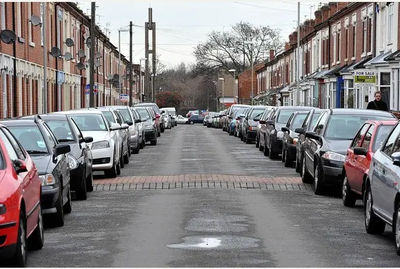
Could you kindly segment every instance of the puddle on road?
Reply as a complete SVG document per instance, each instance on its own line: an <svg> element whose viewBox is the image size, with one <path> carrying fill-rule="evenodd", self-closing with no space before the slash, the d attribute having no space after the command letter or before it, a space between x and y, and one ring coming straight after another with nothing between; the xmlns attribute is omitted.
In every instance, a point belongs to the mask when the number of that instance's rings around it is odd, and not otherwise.
<svg viewBox="0 0 400 269"><path fill-rule="evenodd" d="M247 248L255 248L259 247L258 242L261 240L254 238L249 237L231 236L218 236L214 237L194 236L190 236L182 238L182 243L166 245L168 246L166 247L178 249L197 250L213 249L222 250L240 249Z"/></svg>

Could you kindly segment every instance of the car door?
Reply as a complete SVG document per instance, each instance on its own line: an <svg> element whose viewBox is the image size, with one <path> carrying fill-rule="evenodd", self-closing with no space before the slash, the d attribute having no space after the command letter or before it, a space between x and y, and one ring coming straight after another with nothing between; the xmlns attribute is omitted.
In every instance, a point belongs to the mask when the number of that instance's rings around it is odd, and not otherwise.
<svg viewBox="0 0 400 269"><path fill-rule="evenodd" d="M75 133L75 134L78 138L78 142L80 145L81 151L81 155L86 166L86 178L90 175L92 171L93 159L92 153L90 148L88 144L84 141L80 140L84 138L84 137L75 121L71 118L69 118L71 128Z"/></svg>
<svg viewBox="0 0 400 269"><path fill-rule="evenodd" d="M27 172L22 172L17 175L18 179L22 182L22 191L27 213L33 212L38 205L37 200L34 198L40 196L40 188L34 183L33 179L37 172L33 165L33 161L32 164L26 163L27 167ZM12 162L16 160L21 160L26 162L26 156L25 152L15 138L7 128L1 128L0 136L4 143L7 149L8 154ZM31 231L36 224L38 215L33 213L33 215L29 214L28 219L27 226L27 230Z"/></svg>
<svg viewBox="0 0 400 269"><path fill-rule="evenodd" d="M370 162L370 160L366 157L368 156L360 155L356 155L355 157L354 155L355 166L355 170L354 186L352 186L357 193L362 193L362 188L364 175L365 171L369 168ZM375 126L374 124L370 124L370 126L365 134L362 138L362 140L360 146L361 148L365 148L368 152L372 141L372 137L376 127Z"/></svg>
<svg viewBox="0 0 400 269"><path fill-rule="evenodd" d="M125 122L125 120L118 110L113 110L113 112L115 116L117 121L120 125L121 127L120 132L121 130L122 141L124 150L123 152L127 151L128 149L128 142L130 138L129 131L129 124L128 126Z"/></svg>
<svg viewBox="0 0 400 269"><path fill-rule="evenodd" d="M352 189L356 189L356 185L355 183L360 173L358 168L357 167L357 161L361 160L361 156L357 155L354 154L354 148L356 147L360 147L364 137L371 125L370 123L365 123L360 129L353 140L351 146L347 149L347 153L345 163L346 175L348 179L349 184Z"/></svg>
<svg viewBox="0 0 400 269"><path fill-rule="evenodd" d="M379 211L389 217L389 213L394 206L393 201L390 197L384 197L389 195L392 191L391 189L396 187L394 181L395 183L395 175L392 173L398 169L392 168L393 162L391 156L392 153L398 151L397 146L399 142L400 128L400 124L397 124L385 142L383 147L375 153L372 161L370 169L371 183L372 195L373 193L374 206Z"/></svg>

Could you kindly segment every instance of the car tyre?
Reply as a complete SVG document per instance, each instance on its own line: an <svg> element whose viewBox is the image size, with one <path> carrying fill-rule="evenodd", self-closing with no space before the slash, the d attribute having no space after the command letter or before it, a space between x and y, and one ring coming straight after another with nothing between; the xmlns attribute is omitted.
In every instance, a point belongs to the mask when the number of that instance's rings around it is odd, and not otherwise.
<svg viewBox="0 0 400 269"><path fill-rule="evenodd" d="M82 176L82 180L80 186L78 187L80 188L76 190L76 196L77 200L86 200L87 198L87 184L85 174L85 170Z"/></svg>
<svg viewBox="0 0 400 269"><path fill-rule="evenodd" d="M324 190L322 175L320 175L321 169L319 164L318 163L315 165L314 174L314 193L317 195L321 195L323 192L323 188Z"/></svg>
<svg viewBox="0 0 400 269"><path fill-rule="evenodd" d="M268 149L266 142L266 138L264 141L263 152L264 156L269 156L269 147Z"/></svg>
<svg viewBox="0 0 400 269"><path fill-rule="evenodd" d="M250 144L251 142L251 140L249 140L248 135L247 133L246 136L246 142L245 140L246 144Z"/></svg>
<svg viewBox="0 0 400 269"><path fill-rule="evenodd" d="M395 237L395 247L397 255L399 255L400 257L400 201L398 201L395 210L395 215L393 221L392 228L393 226L393 233Z"/></svg>
<svg viewBox="0 0 400 269"><path fill-rule="evenodd" d="M71 213L72 209L72 199L71 190L69 186L68 187L68 192L67 196L68 200L66 204L64 206L64 213L68 214Z"/></svg>
<svg viewBox="0 0 400 269"><path fill-rule="evenodd" d="M92 192L93 190L94 185L93 182L93 172L91 172L86 179L86 186L87 192Z"/></svg>
<svg viewBox="0 0 400 269"><path fill-rule="evenodd" d="M32 233L28 240L28 246L30 250L39 250L43 248L44 242L44 232L43 217L41 207L39 203L38 212L39 212L38 216L38 220L37 225L35 229Z"/></svg>
<svg viewBox="0 0 400 269"><path fill-rule="evenodd" d="M123 152L121 148L121 154L119 162L120 168L124 168L124 155L122 155L122 151Z"/></svg>
<svg viewBox="0 0 400 269"><path fill-rule="evenodd" d="M123 159L123 163L125 164L129 164L130 160L129 156L130 155L126 154ZM139 148L136 149L139 150ZM131 151L130 149L129 152Z"/></svg>
<svg viewBox="0 0 400 269"><path fill-rule="evenodd" d="M56 227L60 227L64 226L64 214L63 197L63 191L61 188L59 195L59 196L56 207L57 212L53 214L54 222L54 223Z"/></svg>
<svg viewBox="0 0 400 269"><path fill-rule="evenodd" d="M287 167L293 167L293 162L292 157L291 159L288 151L289 150L285 150L284 166Z"/></svg>
<svg viewBox="0 0 400 269"><path fill-rule="evenodd" d="M375 214L372 207L373 207L373 200L372 196L371 187L369 186L368 185L367 190L365 193L364 212L364 217L365 221L364 221L366 232L369 234L381 234L383 233L385 229L386 223Z"/></svg>
<svg viewBox="0 0 400 269"><path fill-rule="evenodd" d="M13 257L11 259L16 266L21 267L25 267L27 263L27 250L26 229L26 224L25 213L21 210L19 218L18 235L17 241L16 244L16 250Z"/></svg>
<svg viewBox="0 0 400 269"><path fill-rule="evenodd" d="M350 184L349 186L347 175L344 175L344 177L342 183L342 197L343 205L347 207L354 207L356 203L357 198L356 200L355 194L351 191Z"/></svg>
<svg viewBox="0 0 400 269"><path fill-rule="evenodd" d="M121 162L118 162L116 171L118 176L119 175L121 174Z"/></svg>
<svg viewBox="0 0 400 269"><path fill-rule="evenodd" d="M113 178L117 177L117 165L118 164L114 163L113 167L107 170L105 170L105 176L108 178Z"/></svg>
<svg viewBox="0 0 400 269"><path fill-rule="evenodd" d="M301 165L300 162L296 156L295 169L295 171L298 173L300 173L301 169Z"/></svg>
<svg viewBox="0 0 400 269"><path fill-rule="evenodd" d="M278 158L278 154L272 150L272 144L270 144L269 151L269 157L271 160L276 159Z"/></svg>
<svg viewBox="0 0 400 269"><path fill-rule="evenodd" d="M307 170L305 158L305 156L302 157L301 166L302 167L301 174L302 182L305 183L310 183L314 180L313 179Z"/></svg>

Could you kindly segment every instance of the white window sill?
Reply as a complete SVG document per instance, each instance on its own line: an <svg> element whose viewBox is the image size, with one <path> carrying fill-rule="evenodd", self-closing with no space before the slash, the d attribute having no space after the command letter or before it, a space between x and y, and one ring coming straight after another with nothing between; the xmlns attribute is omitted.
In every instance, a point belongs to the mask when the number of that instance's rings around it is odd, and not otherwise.
<svg viewBox="0 0 400 269"><path fill-rule="evenodd" d="M348 58L345 58L344 61L347 62L348 60Z"/></svg>
<svg viewBox="0 0 400 269"><path fill-rule="evenodd" d="M361 56L362 58L366 56L366 53L362 53Z"/></svg>
<svg viewBox="0 0 400 269"><path fill-rule="evenodd" d="M75 59L72 59L71 62L75 63Z"/></svg>
<svg viewBox="0 0 400 269"><path fill-rule="evenodd" d="M368 52L367 55L368 56L372 55L372 52Z"/></svg>
<svg viewBox="0 0 400 269"><path fill-rule="evenodd" d="M352 56L351 60L355 60L357 58L353 57Z"/></svg>
<svg viewBox="0 0 400 269"><path fill-rule="evenodd" d="M30 41L29 44L29 46L34 48L35 47L35 43Z"/></svg>
<svg viewBox="0 0 400 269"><path fill-rule="evenodd" d="M336 64L340 64L340 61L337 61Z"/></svg>
<svg viewBox="0 0 400 269"><path fill-rule="evenodd" d="M332 66L335 66L336 65L334 61L332 64Z"/></svg>

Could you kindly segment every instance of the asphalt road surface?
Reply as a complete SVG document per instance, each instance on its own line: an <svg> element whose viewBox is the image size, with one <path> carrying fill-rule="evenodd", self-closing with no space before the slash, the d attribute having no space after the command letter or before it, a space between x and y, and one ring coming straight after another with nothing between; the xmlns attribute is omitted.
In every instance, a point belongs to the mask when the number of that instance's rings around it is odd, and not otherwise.
<svg viewBox="0 0 400 269"><path fill-rule="evenodd" d="M42 250L28 253L28 266L33 267L355 267L398 267L400 258L395 253L392 231L388 226L383 236L366 235L363 222L363 212L361 202L354 208L345 208L340 198L333 195L323 196L314 195L311 186L303 184L293 168L285 168L280 160L271 161L252 144L247 144L219 129L206 128L200 125L180 125L163 133L155 146L148 145L137 155L133 155L117 179L106 179L102 176L97 177L95 191L90 193L87 201L74 201L72 213L66 216L65 226L60 228L47 227L45 231L45 245Z"/></svg>

